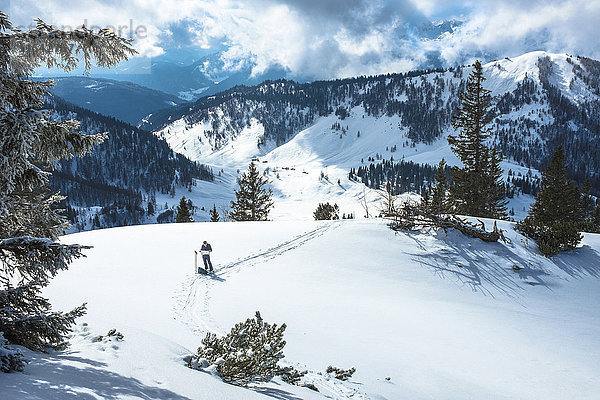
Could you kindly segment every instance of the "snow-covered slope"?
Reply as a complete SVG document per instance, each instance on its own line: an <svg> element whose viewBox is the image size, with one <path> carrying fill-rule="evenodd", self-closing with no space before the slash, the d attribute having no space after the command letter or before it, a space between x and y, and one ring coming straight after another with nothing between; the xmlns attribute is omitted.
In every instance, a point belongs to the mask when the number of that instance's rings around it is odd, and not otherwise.
<svg viewBox="0 0 600 400"><path fill-rule="evenodd" d="M207 223L140 226L110 229L65 236L63 242L95 245L86 259L76 261L69 270L58 275L46 291L56 309L66 310L87 301L89 313L80 320L67 352L51 354L26 353L32 360L24 373L0 374L0 399L266 399L474 399L595 399L600 391L600 308L600 235L586 235L581 248L549 260L540 255L533 244L511 230L510 223L500 223L511 243L485 243L454 232L394 233L380 220L367 220L324 222ZM244 390L224 383L211 373L188 370L182 358L194 352L206 332L225 333L233 324L253 315L258 309L268 322L287 323L285 362L309 371L303 381L319 387L320 393L276 381ZM214 278L193 274L193 251L205 238L212 243L217 274ZM358 370L348 382L337 381L323 372L328 365ZM114 337L97 338L114 328L125 336L121 342Z"/></svg>
<svg viewBox="0 0 600 400"><path fill-rule="evenodd" d="M240 88L198 101L195 105L172 115L150 121L148 126L161 126L155 133L166 140L174 150L190 158L213 166L215 171L222 171L220 179L225 184L218 198L232 198L236 178L252 158L260 158L262 168L272 181L276 196L273 218L309 218L318 202L331 201L340 204L343 212L363 215L358 203L364 185L348 180L349 169L369 165L368 157L377 160L409 160L418 163L436 165L443 156L451 166L459 162L450 150L446 139L453 131L450 121L470 68L461 68L446 71L362 78L300 85L285 81L267 82L254 88ZM537 175L557 143L565 145L578 180L590 175L594 187L600 185L596 165L600 165L596 127L598 116L594 111L600 106L600 89L597 84L596 61L559 54L533 52L518 57L499 60L484 65L485 87L492 91L495 118L492 123L495 132L494 143L500 146L506 158L503 166L506 174ZM518 196L510 201L516 218L523 218L531 196Z"/></svg>

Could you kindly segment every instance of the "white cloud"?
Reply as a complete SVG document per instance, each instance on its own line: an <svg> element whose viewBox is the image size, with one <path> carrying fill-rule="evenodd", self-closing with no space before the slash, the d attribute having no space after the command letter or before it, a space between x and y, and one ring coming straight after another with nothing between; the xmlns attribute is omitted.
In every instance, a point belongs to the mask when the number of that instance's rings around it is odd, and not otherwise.
<svg viewBox="0 0 600 400"><path fill-rule="evenodd" d="M597 39L600 34L599 24L600 16L600 2L594 2L578 0L569 1L531 1L524 4L515 1L495 2L486 2L471 14L463 25L454 34L439 41L436 46L449 64L464 62L478 52L482 52L499 56L512 56L535 50L544 50L552 52L563 52L600 58L600 47Z"/></svg>
<svg viewBox="0 0 600 400"><path fill-rule="evenodd" d="M61 1L57 0L13 0L9 11L16 23L23 24L38 16L56 25L82 24L85 20L90 25L144 27L148 34L135 42L142 56L154 56L162 53L163 47L190 43L202 48L215 48L225 42L228 47L222 61L231 69L241 68L240 57L255 61L254 72L259 73L274 65L284 67L297 76L321 79L399 71L414 68L434 53L449 65L468 62L474 57L511 56L533 50L575 53L600 59L599 35L600 1L580 0L494 0L435 1L431 0L210 0L102 0ZM431 18L450 17L463 14L464 23L458 30L437 40L419 37L419 29ZM130 29L124 29L122 33L128 36Z"/></svg>

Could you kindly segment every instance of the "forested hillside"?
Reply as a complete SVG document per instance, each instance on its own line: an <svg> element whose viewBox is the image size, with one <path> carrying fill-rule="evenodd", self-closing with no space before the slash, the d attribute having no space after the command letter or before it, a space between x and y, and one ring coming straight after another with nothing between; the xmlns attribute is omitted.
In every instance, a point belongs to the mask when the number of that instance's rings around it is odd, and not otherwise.
<svg viewBox="0 0 600 400"><path fill-rule="evenodd" d="M54 96L47 104L54 110L56 118L65 119L75 118L81 122L81 130L88 133L107 132L108 138L88 155L61 161L52 178L52 186L67 197L66 203L70 219L82 229L91 222L77 217L79 207L101 207L99 218L93 216L95 225L104 227L135 224L141 222L147 213L147 203L153 199L157 193L174 194L177 187L191 187L194 183L194 179L213 180L212 171L205 166L191 161L184 156L173 152L166 143L150 133L110 117L104 116L76 106ZM88 219L93 217L87 214Z"/></svg>

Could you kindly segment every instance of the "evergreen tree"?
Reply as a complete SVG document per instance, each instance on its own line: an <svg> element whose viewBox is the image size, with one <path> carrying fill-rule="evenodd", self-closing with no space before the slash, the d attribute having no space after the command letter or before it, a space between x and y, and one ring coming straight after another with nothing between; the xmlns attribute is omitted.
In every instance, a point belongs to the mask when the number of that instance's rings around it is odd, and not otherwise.
<svg viewBox="0 0 600 400"><path fill-rule="evenodd" d="M84 59L86 71L90 69L93 58L99 66L113 66L135 52L131 47L131 42L116 36L108 30L94 32L84 27L74 31L58 30L38 19L35 28L27 32L14 29L6 14L0 12L0 167L0 302L0 331L6 341L36 350L61 347L75 319L85 313L85 304L65 313L52 311L50 302L39 293L59 271L66 269L73 260L81 256L86 246L61 244L56 241L69 225L56 206L62 197L48 190L48 171L57 165L59 159L83 155L104 139L104 134L86 135L80 132L78 121L54 121L50 112L41 110L52 83L29 80L35 69L42 65L70 70L77 66L77 55Z"/></svg>
<svg viewBox="0 0 600 400"><path fill-rule="evenodd" d="M449 136L448 141L454 153L462 160L463 168L456 167L452 168L452 183L451 190L452 200L458 213L482 217L501 218L506 216L506 206L504 190L504 186L501 181L502 171L500 167L500 154L497 150L488 148L486 142L490 137L490 128L486 127L491 120L490 107L490 91L483 88L483 76L481 64L477 60L467 82L466 91L460 95L461 105L453 118L452 125L455 129L460 129L460 133L456 136Z"/></svg>
<svg viewBox="0 0 600 400"><path fill-rule="evenodd" d="M182 196L182 197L179 204L177 208L177 212L176 221L178 223L195 222L191 215L187 200L186 200L185 196Z"/></svg>
<svg viewBox="0 0 600 400"><path fill-rule="evenodd" d="M485 205L485 212L488 217L501 219L506 218L508 214L507 210L508 200L505 199L506 195L506 186L503 180L503 170L500 165L502 159L502 155L500 151L497 147L489 148L489 164L486 176L486 192L481 193L486 200Z"/></svg>
<svg viewBox="0 0 600 400"><path fill-rule="evenodd" d="M446 174L446 163L443 157L438 166L435 178L435 185L432 190L431 197L429 204L429 211L436 215L449 213L451 209L448 197L448 177Z"/></svg>
<svg viewBox="0 0 600 400"><path fill-rule="evenodd" d="M592 219L592 223L590 231L596 233L600 233L600 203L599 201L597 205L596 205L594 213Z"/></svg>
<svg viewBox="0 0 600 400"><path fill-rule="evenodd" d="M154 203L150 200L149 202L148 200L147 211L147 215L152 216L150 215L154 215L155 211L155 207Z"/></svg>
<svg viewBox="0 0 600 400"><path fill-rule="evenodd" d="M332 204L328 203L320 203L315 211L314 210L313 216L315 220L335 220L339 219L339 206L336 204L330 205Z"/></svg>
<svg viewBox="0 0 600 400"><path fill-rule="evenodd" d="M216 208L216 204L214 204L212 209L210 210L211 222L219 222L220 218L219 214Z"/></svg>
<svg viewBox="0 0 600 400"><path fill-rule="evenodd" d="M562 146L559 146L553 156L550 163L542 176L540 188L526 218L518 225L518 229L527 236L537 241L540 252L548 257L555 255L562 251L574 249L581 240L580 229L582 222L580 204L580 191L572 181L567 180L566 165L566 159Z"/></svg>
<svg viewBox="0 0 600 400"><path fill-rule="evenodd" d="M219 338L213 333L208 333L202 341L202 345L191 359L188 366L192 368L203 368L208 364L215 365L218 373L226 382L236 385L245 386L252 382L267 382L277 375L290 375L291 369L284 367L280 367L277 363L284 357L283 350L286 343L283 335L286 328L286 323L279 326L265 322L257 310L255 318L248 318L245 322L237 323L226 336Z"/></svg>
<svg viewBox="0 0 600 400"><path fill-rule="evenodd" d="M263 221L267 220L268 214L273 205L271 189L263 188L269 182L265 177L261 176L254 162L250 162L248 171L243 173L241 178L238 181L239 189L235 192L236 200L231 201L231 210L228 216L235 221Z"/></svg>
<svg viewBox="0 0 600 400"><path fill-rule="evenodd" d="M429 212L430 212L431 208L431 188L430 186L428 187L423 189L422 192L420 206L424 211Z"/></svg>
<svg viewBox="0 0 600 400"><path fill-rule="evenodd" d="M598 225L596 221L596 215L599 211L593 198L590 193L591 189L591 184L589 179L586 179L583 186L581 190L580 206L579 207L581 215L582 223L581 230L587 232L593 233L598 231Z"/></svg>

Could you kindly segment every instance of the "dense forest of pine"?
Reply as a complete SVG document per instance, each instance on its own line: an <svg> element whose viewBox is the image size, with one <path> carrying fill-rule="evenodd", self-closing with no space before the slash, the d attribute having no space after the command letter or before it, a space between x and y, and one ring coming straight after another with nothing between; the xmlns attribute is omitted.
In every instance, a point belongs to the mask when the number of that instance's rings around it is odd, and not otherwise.
<svg viewBox="0 0 600 400"><path fill-rule="evenodd" d="M389 184L392 195L396 195L407 192L412 192L420 194L432 183L437 170L437 166L432 166L428 164L420 164L402 160L396 163L393 158L389 160L373 161L356 168L351 168L348 175L349 179L360 182L373 189L380 189ZM511 198L518 194L526 194L535 196L539 188L539 178L533 177L531 173L524 175L509 171L505 189L507 197ZM446 166L445 171L448 176L450 173L450 168Z"/></svg>
<svg viewBox="0 0 600 400"><path fill-rule="evenodd" d="M391 192L395 195L407 192L413 192L421 194L423 190L432 182L436 172L436 167L431 165L414 163L411 161L405 161L395 162L393 160L385 160L351 169L349 173L349 179L361 182L372 189L379 189L383 186L389 184Z"/></svg>
<svg viewBox="0 0 600 400"><path fill-rule="evenodd" d="M174 195L176 187L191 187L194 183L194 179L213 180L213 174L209 167L191 161L182 155L173 152L165 142L149 132L137 128L113 118L104 116L68 103L58 97L54 96L47 100L46 106L54 110L56 118L61 120L74 118L80 121L82 132L91 133L107 132L108 138L90 153L84 156L61 161L52 176L51 183L53 190L59 190L67 199L63 206L66 206L69 218L79 229L89 223L84 218L90 219L93 227L107 227L136 224L141 222L148 208L143 203L150 201L158 193ZM100 208L99 216L81 215L76 208L94 206Z"/></svg>

